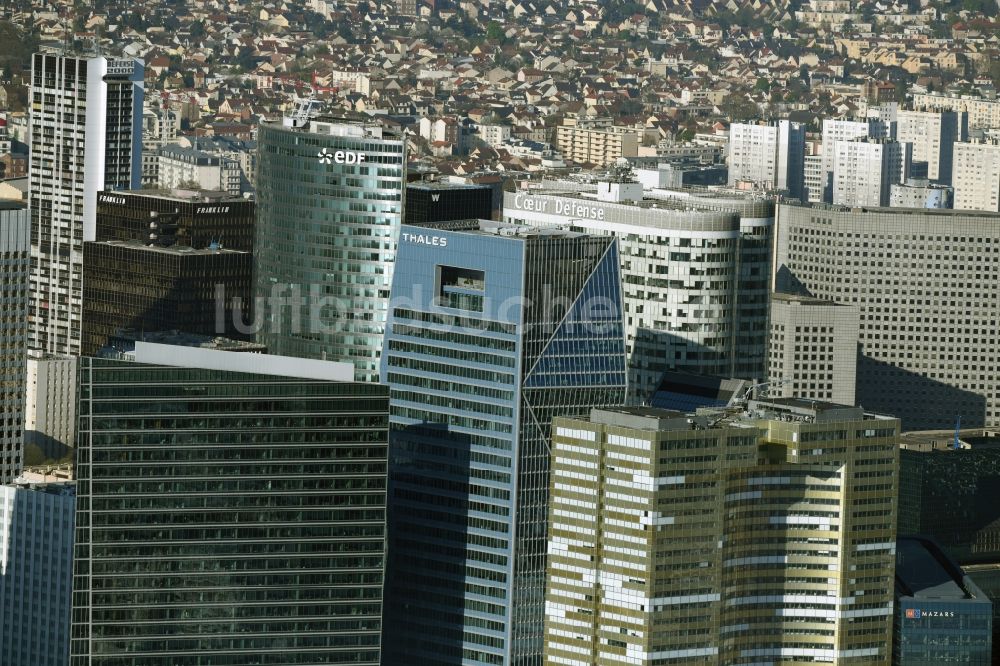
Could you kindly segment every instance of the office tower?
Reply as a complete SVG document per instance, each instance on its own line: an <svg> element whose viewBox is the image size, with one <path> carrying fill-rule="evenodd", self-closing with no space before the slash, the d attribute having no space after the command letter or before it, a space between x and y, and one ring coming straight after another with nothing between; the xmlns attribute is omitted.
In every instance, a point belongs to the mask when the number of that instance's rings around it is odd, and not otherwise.
<svg viewBox="0 0 1000 666"><path fill-rule="evenodd" d="M966 573L939 548L933 540L917 537L902 537L897 540L895 580L896 604L894 615L894 666L936 666L943 663L987 666L991 665L992 631L992 602Z"/></svg>
<svg viewBox="0 0 1000 666"><path fill-rule="evenodd" d="M387 388L353 382L353 368L345 364L138 342L134 362L83 357L80 361L80 437L77 455L78 503L74 568L72 666L180 666L211 663L324 663L379 664L385 527Z"/></svg>
<svg viewBox="0 0 1000 666"><path fill-rule="evenodd" d="M656 191L636 201L601 200L588 192L551 191L544 193L509 192L504 194L504 217L506 221L541 227L559 226L601 235L610 233L618 237L621 255L629 370L629 399L640 403L655 389L664 373L671 370L731 377L763 378L766 371L767 317L769 292L766 275L770 269L774 206L773 201L707 193Z"/></svg>
<svg viewBox="0 0 1000 666"><path fill-rule="evenodd" d="M889 205L891 186L904 181L909 171L910 157L910 145L887 139L859 139L851 141L841 141L836 143L833 185L833 204L856 207Z"/></svg>
<svg viewBox="0 0 1000 666"><path fill-rule="evenodd" d="M860 210L838 207L816 207L779 204L776 227L774 275L775 291L799 293L804 289L816 298L858 306L860 319L857 404L901 418L907 430L930 428L953 429L959 414L965 427L1000 424L1000 386L995 369L1000 363L996 321L1000 320L1000 301L993 296L1000 271L1000 225L987 213L885 209Z"/></svg>
<svg viewBox="0 0 1000 666"><path fill-rule="evenodd" d="M120 241L147 240L156 244L205 248L214 243L228 249L252 252L254 242L255 202L220 192L176 190L142 190L133 192L101 192L98 197L95 241Z"/></svg>
<svg viewBox="0 0 1000 666"><path fill-rule="evenodd" d="M58 460L66 456L75 445L78 422L77 411L78 358L73 356L44 355L39 357L31 356L27 359L27 387L25 411L24 447L36 446L47 459Z"/></svg>
<svg viewBox="0 0 1000 666"><path fill-rule="evenodd" d="M895 184L890 187L890 207L901 208L951 209L952 205L954 190L949 186L931 184L925 179L914 179L910 178L905 183Z"/></svg>
<svg viewBox="0 0 1000 666"><path fill-rule="evenodd" d="M622 404L625 397L626 371L617 244L615 238L473 220L402 227L382 376L390 386L390 549L386 664L537 664L541 662L550 422L556 414L583 414L592 406Z"/></svg>
<svg viewBox="0 0 1000 666"><path fill-rule="evenodd" d="M69 654L71 595L73 562L75 496L73 483L18 483L0 486L0 662L7 666L66 666Z"/></svg>
<svg viewBox="0 0 1000 666"><path fill-rule="evenodd" d="M953 180L954 186L954 209L1000 212L1000 142L957 143L954 147L955 171Z"/></svg>
<svg viewBox="0 0 1000 666"><path fill-rule="evenodd" d="M817 189L814 196L813 189L809 191L810 196L808 200L812 202L831 202L833 198L833 180L837 154L837 147L840 142L871 138L889 138L891 131L891 125L876 118L871 118L858 121L830 119L824 119L822 127L822 152L820 158L823 175L822 190Z"/></svg>
<svg viewBox="0 0 1000 666"><path fill-rule="evenodd" d="M30 214L23 204L0 200L0 306L4 310L0 322L0 415L0 484L11 482L21 472L23 456L26 377L25 372L27 337L26 321L29 301L30 251Z"/></svg>
<svg viewBox="0 0 1000 666"><path fill-rule="evenodd" d="M82 307L82 245L85 240L94 240L98 191L138 188L141 182L141 129L143 98L143 65L136 60L113 60L102 56L82 57L40 53L33 56L32 70L30 130L30 206L32 221L32 301L29 316L29 348L45 353L79 354Z"/></svg>
<svg viewBox="0 0 1000 666"><path fill-rule="evenodd" d="M150 245L137 241L84 242L84 293L82 353L94 356L112 337L123 330L147 331L178 330L193 333L252 339L253 257L252 253L214 246L202 247Z"/></svg>
<svg viewBox="0 0 1000 666"><path fill-rule="evenodd" d="M553 424L552 494L549 511L549 558L546 599L546 665L581 663L594 665L715 664L807 663L818 660L847 665L890 664L895 540L895 446L900 422L851 407L798 399L769 399L693 413L652 408L594 409L588 418L556 418Z"/></svg>
<svg viewBox="0 0 1000 666"><path fill-rule="evenodd" d="M889 120L895 123L895 139L902 143L911 143L913 147L912 161L927 163L927 173L925 177L938 184L951 185L953 181L953 152L955 143L966 141L968 137L968 114L964 112L944 111L923 111L901 110L890 107Z"/></svg>
<svg viewBox="0 0 1000 666"><path fill-rule="evenodd" d="M936 431L908 433L901 442L900 465L900 500L899 533L931 536L949 556L963 565L974 563L1000 563L1000 526L997 522L1000 499L1000 440L990 432L961 430L957 449L953 424L951 432Z"/></svg>
<svg viewBox="0 0 1000 666"><path fill-rule="evenodd" d="M728 183L731 187L745 182L755 188L770 190L785 190L791 198L801 198L803 189L805 138L805 126L785 119L767 124L753 124L733 123L730 128L729 147L729 170Z"/></svg>
<svg viewBox="0 0 1000 666"><path fill-rule="evenodd" d="M354 363L358 380L377 380L393 266L402 214L406 163L406 140L377 126L321 117L305 120L301 118L260 125L258 145L256 296L274 302L283 297L292 302L261 313L258 340L273 353L308 358L338 360Z"/></svg>
<svg viewBox="0 0 1000 666"><path fill-rule="evenodd" d="M856 404L857 349L859 333L859 311L857 305L842 304L799 295L776 293L771 298L770 334L768 356L768 395L776 397L796 397L852 405Z"/></svg>
<svg viewBox="0 0 1000 666"><path fill-rule="evenodd" d="M419 225L433 222L469 219L491 219L492 211L492 189L486 186L469 185L437 181L426 181L407 184L406 189L405 216L404 223L410 225Z"/></svg>

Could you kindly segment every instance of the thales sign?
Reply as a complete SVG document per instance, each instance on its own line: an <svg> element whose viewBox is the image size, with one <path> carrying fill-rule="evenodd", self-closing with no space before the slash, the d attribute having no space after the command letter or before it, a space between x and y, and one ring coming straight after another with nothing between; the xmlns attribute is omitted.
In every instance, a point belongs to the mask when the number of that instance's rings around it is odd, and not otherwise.
<svg viewBox="0 0 1000 666"><path fill-rule="evenodd" d="M443 248L447 246L448 239L444 237L426 235L422 234L401 233L402 241L417 244L434 246Z"/></svg>

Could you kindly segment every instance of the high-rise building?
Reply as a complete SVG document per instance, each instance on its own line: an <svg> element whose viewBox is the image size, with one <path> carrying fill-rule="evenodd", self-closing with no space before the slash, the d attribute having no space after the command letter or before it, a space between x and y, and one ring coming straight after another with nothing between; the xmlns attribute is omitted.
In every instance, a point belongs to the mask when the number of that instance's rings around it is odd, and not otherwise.
<svg viewBox="0 0 1000 666"><path fill-rule="evenodd" d="M419 225L434 222L469 219L490 219L492 215L492 206L493 190L487 186L452 183L441 181L426 181L407 184L406 189L405 215L404 224Z"/></svg>
<svg viewBox="0 0 1000 666"><path fill-rule="evenodd" d="M594 409L588 418L556 418L554 423L545 632L545 664L612 665L814 663L888 666L891 654L898 420L867 413L860 408L799 399L767 399L695 414L651 408Z"/></svg>
<svg viewBox="0 0 1000 666"><path fill-rule="evenodd" d="M305 120L288 118L282 123L264 123L259 127L258 138L256 287L257 297L273 302L285 296L293 302L261 313L259 339L272 353L309 358L339 360L354 363L358 380L377 380L394 261L403 211L406 162L406 140L374 125L321 117Z"/></svg>
<svg viewBox="0 0 1000 666"><path fill-rule="evenodd" d="M45 353L79 354L80 348L83 242L95 239L98 191L140 188L141 180L141 139L144 67L140 61L40 53L34 55L32 65L30 129L30 187L32 279L32 302L29 317L29 347Z"/></svg>
<svg viewBox="0 0 1000 666"><path fill-rule="evenodd" d="M29 301L30 254L30 224L29 211L20 203L0 200L0 305L4 314L0 319L0 422L0 484L10 482L21 473L23 457L25 410L27 330L26 323Z"/></svg>
<svg viewBox="0 0 1000 666"><path fill-rule="evenodd" d="M994 99L986 99L969 95L958 95L939 93L913 93L912 100L914 108L920 110L929 110L937 112L944 110L968 114L968 129L986 129L1000 127L1000 100Z"/></svg>
<svg viewBox="0 0 1000 666"><path fill-rule="evenodd" d="M994 215L941 210L855 209L841 207L779 204L775 233L774 283L776 291L810 294L816 298L859 307L859 353L856 396L857 404L901 418L906 429L953 428L959 414L965 427L1000 425L1000 381L994 369L1000 364L1000 345L996 323L1000 318L1000 300L991 297L1000 278L1000 228Z"/></svg>
<svg viewBox="0 0 1000 666"><path fill-rule="evenodd" d="M805 126L785 119L767 124L755 124L733 123L730 128L728 162L729 166L728 185L748 184L757 189L786 191L791 198L801 198L803 190L805 144Z"/></svg>
<svg viewBox="0 0 1000 666"><path fill-rule="evenodd" d="M856 405L856 380L859 328L859 313L857 305L835 303L805 296L776 293L771 298L770 333L768 355L768 395L778 397L796 397L850 405Z"/></svg>
<svg viewBox="0 0 1000 666"><path fill-rule="evenodd" d="M991 666L993 603L968 575L930 539L915 537L902 537L897 540L895 579L896 599L894 617L894 666L936 666L940 664L961 664L969 666Z"/></svg>
<svg viewBox="0 0 1000 666"><path fill-rule="evenodd" d="M954 150L955 171L953 180L954 186L954 209L1000 212L1000 141L972 143L955 143Z"/></svg>
<svg viewBox="0 0 1000 666"><path fill-rule="evenodd" d="M620 158L637 156L640 136L637 130L631 127L615 126L597 121L578 121L573 125L561 125L556 128L556 149L566 159L578 164L587 164L601 167L615 163Z"/></svg>
<svg viewBox="0 0 1000 666"><path fill-rule="evenodd" d="M664 373L671 370L731 377L763 378L766 370L768 288L766 275L769 271L775 203L769 200L721 194L662 191L604 197L588 192L554 190L540 193L504 193L504 220L539 227L557 226L599 235L612 234L620 240L631 401L641 402L655 389Z"/></svg>
<svg viewBox="0 0 1000 666"><path fill-rule="evenodd" d="M0 662L7 666L66 666L69 654L74 532L75 497L73 483L18 483L0 486Z"/></svg>
<svg viewBox="0 0 1000 666"><path fill-rule="evenodd" d="M253 257L252 253L214 246L204 247L147 245L141 241L107 241L84 243L84 294L82 354L95 355L115 335L124 330L150 331L177 330L193 333L252 339Z"/></svg>
<svg viewBox="0 0 1000 666"><path fill-rule="evenodd" d="M808 200L812 202L831 202L833 197L833 179L837 153L837 146L839 142L871 138L888 138L891 133L891 125L876 118L855 121L851 120L824 119L822 127L822 152L820 158L823 175L822 189L818 188L814 191L810 187Z"/></svg>
<svg viewBox="0 0 1000 666"><path fill-rule="evenodd" d="M71 662L72 666L192 666L208 663L379 664L385 536L385 495L388 398L385 386L353 382L353 367L346 364L136 342L135 361L81 358L80 435L77 457L78 498L74 568Z"/></svg>
<svg viewBox="0 0 1000 666"><path fill-rule="evenodd" d="M889 139L857 139L850 141L835 142L836 150L833 181L833 204L853 207L876 206L889 206L891 187L905 181L909 170L911 145Z"/></svg>
<svg viewBox="0 0 1000 666"><path fill-rule="evenodd" d="M25 410L24 448L37 447L45 458L58 460L66 456L75 445L78 422L77 411L78 357L72 356L43 355L29 357L27 361L27 386Z"/></svg>
<svg viewBox="0 0 1000 666"><path fill-rule="evenodd" d="M252 252L254 246L255 202L221 192L177 190L142 190L133 192L101 192L97 198L96 241L123 241L144 240L159 245L170 245L203 248L214 244L233 250Z"/></svg>
<svg viewBox="0 0 1000 666"><path fill-rule="evenodd" d="M886 120L894 124L896 141L912 144L912 159L914 163L927 162L927 173L925 177L938 184L951 185L953 180L954 143L966 141L968 137L968 116L967 112L943 111L919 111L898 109L893 105L887 105L888 113L882 113Z"/></svg>
<svg viewBox="0 0 1000 666"><path fill-rule="evenodd" d="M387 664L457 664L533 665L541 661L550 426L553 415L585 413L591 406L620 405L625 400L626 370L617 242L611 237L474 220L403 227L385 346L383 380L390 385L390 558L387 591Z"/></svg>
<svg viewBox="0 0 1000 666"><path fill-rule="evenodd" d="M948 431L909 432L905 435L901 444L900 463L900 496L899 533L931 536L950 557L963 565L971 563L1000 563L1000 525L997 521L996 507L1000 504L1000 438L978 429L971 431L959 430L957 444L954 430Z"/></svg>

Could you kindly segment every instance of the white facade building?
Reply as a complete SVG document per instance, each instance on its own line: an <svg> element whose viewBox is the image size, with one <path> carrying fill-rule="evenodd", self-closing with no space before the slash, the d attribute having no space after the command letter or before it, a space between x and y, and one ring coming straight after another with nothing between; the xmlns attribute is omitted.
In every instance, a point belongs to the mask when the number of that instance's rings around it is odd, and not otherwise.
<svg viewBox="0 0 1000 666"><path fill-rule="evenodd" d="M912 144L912 161L927 163L927 178L935 183L949 185L953 183L953 158L954 143L968 140L968 114L964 112L944 111L921 111L899 110L890 105L888 117L895 125L895 138L900 142Z"/></svg>
<svg viewBox="0 0 1000 666"><path fill-rule="evenodd" d="M5 666L66 666L69 660L75 499L74 483L21 484L0 486L0 662Z"/></svg>
<svg viewBox="0 0 1000 666"><path fill-rule="evenodd" d="M874 117L863 121L824 119L822 130L822 144L821 165L823 180L823 189L814 191L814 187L810 187L808 201L813 202L831 202L833 195L833 176L837 153L837 147L839 142L870 138L890 138L890 125Z"/></svg>
<svg viewBox="0 0 1000 666"><path fill-rule="evenodd" d="M504 193L504 221L543 227L559 226L594 234L613 234L619 238L631 400L643 400L657 385L667 370L756 378L764 375L767 324L769 259L774 210L772 201L716 195L698 195L660 190L637 196L630 188L618 188L619 200L609 200L616 188L602 188L599 194L578 192Z"/></svg>
<svg viewBox="0 0 1000 666"><path fill-rule="evenodd" d="M32 228L32 302L29 317L29 347L42 352L79 354L82 305L82 242L95 239L97 192L138 188L141 183L141 141L143 94L143 65L140 61L40 53L33 56L30 125L31 146L29 167Z"/></svg>
<svg viewBox="0 0 1000 666"><path fill-rule="evenodd" d="M753 124L733 123L730 128L728 185L733 186L749 185L755 189L772 190L785 190L792 198L801 198L803 189L805 137L805 126L785 119L768 124Z"/></svg>
<svg viewBox="0 0 1000 666"><path fill-rule="evenodd" d="M771 296L770 334L768 356L768 396L773 397L796 397L854 406L856 402L857 347L859 327L859 308L855 305L842 304L804 296L776 293Z"/></svg>
<svg viewBox="0 0 1000 666"><path fill-rule="evenodd" d="M77 429L77 379L78 357L70 356L28 357L27 368L24 446L37 445L48 458L58 459L63 457L67 450L74 447Z"/></svg>
<svg viewBox="0 0 1000 666"><path fill-rule="evenodd" d="M853 207L874 206L889 206L891 186L905 181L905 175L909 172L911 145L888 139L860 139L852 141L840 141L835 144L837 149L834 171L833 204Z"/></svg>
<svg viewBox="0 0 1000 666"><path fill-rule="evenodd" d="M954 148L955 161L954 186L954 209L1000 212L1000 143L989 143L955 143Z"/></svg>
<svg viewBox="0 0 1000 666"><path fill-rule="evenodd" d="M242 172L240 165L236 161L193 148L187 148L172 144L161 147L158 152L158 188L168 190L196 185L199 190L222 191L238 197L241 192Z"/></svg>
<svg viewBox="0 0 1000 666"><path fill-rule="evenodd" d="M0 318L0 411L4 418L0 422L0 484L12 481L22 469L25 390L25 352L27 345L27 328L26 323L29 299L30 253L30 219L28 211L22 203L0 200L0 306L4 315Z"/></svg>

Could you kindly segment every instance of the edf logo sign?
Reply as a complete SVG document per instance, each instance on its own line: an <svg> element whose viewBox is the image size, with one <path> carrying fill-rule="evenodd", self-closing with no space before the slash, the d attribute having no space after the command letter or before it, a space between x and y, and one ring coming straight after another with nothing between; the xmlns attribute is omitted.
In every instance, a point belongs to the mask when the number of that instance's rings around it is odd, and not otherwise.
<svg viewBox="0 0 1000 666"><path fill-rule="evenodd" d="M365 154L360 152L342 151L329 152L327 148L323 148L317 155L318 159L321 164L359 164L365 161Z"/></svg>

